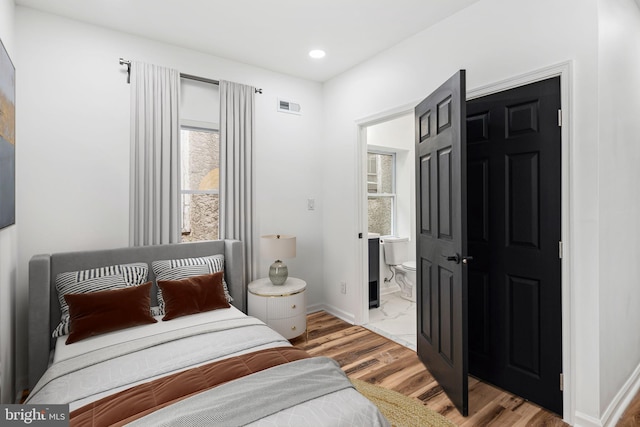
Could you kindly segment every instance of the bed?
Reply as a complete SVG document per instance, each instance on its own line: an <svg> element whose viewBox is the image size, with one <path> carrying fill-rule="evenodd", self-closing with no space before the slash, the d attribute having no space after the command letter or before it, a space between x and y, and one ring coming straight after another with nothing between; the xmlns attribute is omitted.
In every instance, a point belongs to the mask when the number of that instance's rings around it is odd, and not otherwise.
<svg viewBox="0 0 640 427"><path fill-rule="evenodd" d="M72 425L124 425L147 426L170 425L335 426L388 426L387 422L374 405L354 389L335 361L324 357L311 357L257 319L246 315L246 290L243 277L243 243L235 240L212 241L53 254L33 256L29 264L29 394L26 404L69 404ZM196 298L184 298L185 282L200 292ZM125 322L126 328L113 327L112 320L105 321L105 315L112 316L114 324ZM205 309L193 309L192 304L209 307Z"/></svg>

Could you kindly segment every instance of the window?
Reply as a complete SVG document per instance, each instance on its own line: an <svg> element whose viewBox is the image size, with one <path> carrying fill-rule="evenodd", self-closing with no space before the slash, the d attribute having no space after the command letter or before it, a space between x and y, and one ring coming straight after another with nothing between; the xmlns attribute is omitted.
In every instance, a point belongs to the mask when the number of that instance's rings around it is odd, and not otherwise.
<svg viewBox="0 0 640 427"><path fill-rule="evenodd" d="M217 129L183 126L181 128L180 148L181 160L181 190L182 242L218 239L219 215L219 134Z"/></svg>
<svg viewBox="0 0 640 427"><path fill-rule="evenodd" d="M368 231L378 233L383 236L395 234L395 226L396 193L395 184L395 154L369 151L367 154L367 180L368 202Z"/></svg>

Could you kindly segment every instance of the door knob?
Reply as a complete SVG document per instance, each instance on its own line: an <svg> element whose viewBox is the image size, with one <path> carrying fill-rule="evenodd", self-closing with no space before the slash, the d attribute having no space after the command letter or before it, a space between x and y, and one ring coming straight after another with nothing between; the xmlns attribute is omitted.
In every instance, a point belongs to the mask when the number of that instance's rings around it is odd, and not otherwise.
<svg viewBox="0 0 640 427"><path fill-rule="evenodd" d="M463 264L467 264L471 261L473 260L473 256L463 256L462 258L462 262Z"/></svg>

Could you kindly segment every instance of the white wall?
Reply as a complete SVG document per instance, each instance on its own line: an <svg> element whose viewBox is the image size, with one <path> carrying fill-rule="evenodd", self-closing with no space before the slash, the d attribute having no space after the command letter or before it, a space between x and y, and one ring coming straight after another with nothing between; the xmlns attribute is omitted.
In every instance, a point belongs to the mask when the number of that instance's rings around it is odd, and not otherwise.
<svg viewBox="0 0 640 427"><path fill-rule="evenodd" d="M599 269L600 293L600 357L601 363L600 380L601 384L600 409L605 416L611 402L615 403L616 395L630 378L640 384L640 284L640 192L637 187L640 180L640 120L640 61L640 11L633 0L599 0L599 89L598 115L599 119L599 180L598 191L600 195L599 215L600 233Z"/></svg>
<svg viewBox="0 0 640 427"><path fill-rule="evenodd" d="M18 225L13 225L0 230L0 403L13 403L15 399L14 378L14 369L15 359L14 355L15 323L15 313L14 309L17 263L17 235ZM0 38L17 69L15 42L14 37L14 0L0 0ZM16 156L17 162L22 151L19 131L16 135ZM16 80L19 81L19 70L16 70ZM20 223L17 217L16 224Z"/></svg>
<svg viewBox="0 0 640 427"><path fill-rule="evenodd" d="M356 286L348 286L346 299L339 291L340 280L352 284L361 279L358 266L351 262L358 254L358 230L356 226L356 190L354 173L356 162L356 121L421 100L460 68L467 69L467 88L472 89L567 61L573 61L571 101L573 107L570 179L571 223L571 241L567 243L573 261L571 275L576 289L572 297L575 352L572 365L576 375L574 383L576 412L597 419L600 405L599 391L598 318L598 194L594 192L598 185L597 154L597 19L596 0L537 1L515 0L482 0L477 3L330 81L325 84L325 152L335 160L324 168L325 240L324 262L333 267L325 272L327 304L342 316L360 321L363 308L355 293Z"/></svg>
<svg viewBox="0 0 640 427"><path fill-rule="evenodd" d="M264 89L264 93L256 96L256 234L278 233L295 234L298 238L297 258L288 262L291 274L308 280L308 303L317 305L322 299L322 231L321 126L322 108L321 85L227 60L126 34L103 29L18 6L16 10L16 37L20 74L17 130L20 137L20 156L18 160L18 216L20 220L16 306L18 322L16 350L18 383L24 385L26 372L27 264L33 254L127 246L128 241L129 147L129 87L126 83L126 68L118 64L118 57L172 67L189 74L250 84ZM277 97L286 97L300 103L304 112L301 116L276 113ZM307 197L316 197L316 211L306 211ZM271 260L260 260L259 270L264 277Z"/></svg>

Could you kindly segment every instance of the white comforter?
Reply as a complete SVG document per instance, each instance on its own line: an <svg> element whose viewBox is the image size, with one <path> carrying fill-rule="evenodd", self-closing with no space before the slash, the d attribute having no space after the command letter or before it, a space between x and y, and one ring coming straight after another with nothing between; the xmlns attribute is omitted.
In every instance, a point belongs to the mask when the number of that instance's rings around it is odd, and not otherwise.
<svg viewBox="0 0 640 427"><path fill-rule="evenodd" d="M233 307L175 319L171 321L142 326L95 337L69 345L64 344L65 336L58 339L53 364L36 386L26 403L68 403L73 410L106 396L138 384L213 361L267 348L291 345L288 341L256 319L248 318L238 310ZM354 389L345 389L300 404L258 420L251 425L259 426L377 426L388 425L375 406Z"/></svg>

